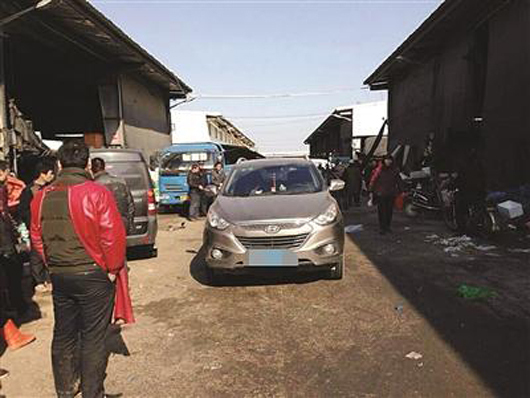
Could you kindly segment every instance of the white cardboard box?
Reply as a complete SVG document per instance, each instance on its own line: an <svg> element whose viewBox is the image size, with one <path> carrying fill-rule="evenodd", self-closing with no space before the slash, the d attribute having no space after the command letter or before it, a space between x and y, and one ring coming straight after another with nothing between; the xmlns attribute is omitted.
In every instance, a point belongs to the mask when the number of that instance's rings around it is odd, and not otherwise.
<svg viewBox="0 0 530 398"><path fill-rule="evenodd" d="M520 203L509 200L498 204L497 208L500 214L507 218L512 219L522 216L524 213L523 207Z"/></svg>

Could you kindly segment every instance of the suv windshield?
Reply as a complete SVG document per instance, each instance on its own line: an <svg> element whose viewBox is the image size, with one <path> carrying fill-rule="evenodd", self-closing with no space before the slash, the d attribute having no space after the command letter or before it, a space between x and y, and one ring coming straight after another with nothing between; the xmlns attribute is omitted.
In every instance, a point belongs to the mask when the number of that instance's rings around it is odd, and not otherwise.
<svg viewBox="0 0 530 398"><path fill-rule="evenodd" d="M160 173L164 175L178 174L180 172L187 172L193 163L202 163L204 168L213 168L214 157L212 152L191 152L189 153L168 153L162 156L161 162Z"/></svg>
<svg viewBox="0 0 530 398"><path fill-rule="evenodd" d="M265 166L248 164L235 169L224 191L224 195L229 196L243 197L273 195L290 195L314 193L319 192L323 190L323 181L319 174L312 165L300 164L286 164Z"/></svg>

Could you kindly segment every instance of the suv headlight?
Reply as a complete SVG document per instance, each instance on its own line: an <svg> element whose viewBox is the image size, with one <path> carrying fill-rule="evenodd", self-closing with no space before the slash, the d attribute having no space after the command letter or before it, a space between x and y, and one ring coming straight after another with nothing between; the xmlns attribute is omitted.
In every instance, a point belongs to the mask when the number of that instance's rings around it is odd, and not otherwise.
<svg viewBox="0 0 530 398"><path fill-rule="evenodd" d="M322 226L328 225L332 223L336 220L338 215L338 211L336 205L332 204L333 205L330 205L326 211L314 219L314 222L319 225Z"/></svg>
<svg viewBox="0 0 530 398"><path fill-rule="evenodd" d="M228 228L230 224L216 213L215 211L211 210L210 210L208 214L208 221L211 227L220 230L224 230Z"/></svg>

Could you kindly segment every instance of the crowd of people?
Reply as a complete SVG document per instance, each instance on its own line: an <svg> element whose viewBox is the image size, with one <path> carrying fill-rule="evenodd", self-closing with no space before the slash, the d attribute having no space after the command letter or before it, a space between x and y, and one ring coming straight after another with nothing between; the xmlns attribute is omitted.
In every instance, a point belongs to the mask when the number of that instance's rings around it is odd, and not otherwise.
<svg viewBox="0 0 530 398"><path fill-rule="evenodd" d="M83 397L103 397L105 375L109 354L105 339L112 324L134 323L134 319L128 285L128 271L126 261L126 237L134 222L134 201L125 181L106 172L104 159L97 158L90 161L88 148L83 141L68 141L59 149L56 160L44 159L36 166L36 179L26 186L11 173L7 162L0 160L0 323L3 338L9 349L15 350L29 345L37 336L22 333L16 326L23 322L28 310L28 302L23 293L23 263L29 264L35 292L52 294L55 320L52 345L52 365L57 397L73 397L81 393ZM0 378L7 376L9 371L1 369Z"/></svg>
<svg viewBox="0 0 530 398"><path fill-rule="evenodd" d="M388 154L380 160L374 159L367 160L357 153L355 159L351 160L346 164L338 162L334 165L318 166L328 184L334 179L339 179L345 181L345 189L333 193L343 211L349 210L353 206L360 207L364 193L368 198L368 205L377 205L380 233L385 234L391 232L391 225L396 199L403 191L403 184L397 167L392 156Z"/></svg>

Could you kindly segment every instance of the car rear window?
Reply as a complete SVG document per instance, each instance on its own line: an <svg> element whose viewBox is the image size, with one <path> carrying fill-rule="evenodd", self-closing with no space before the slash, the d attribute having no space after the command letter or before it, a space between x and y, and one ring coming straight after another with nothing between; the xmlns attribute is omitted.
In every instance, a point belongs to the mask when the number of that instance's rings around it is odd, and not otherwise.
<svg viewBox="0 0 530 398"><path fill-rule="evenodd" d="M148 175L145 164L141 162L111 162L106 164L106 171L113 175L124 178L131 190L136 190L149 189L151 185L150 182L150 178Z"/></svg>

